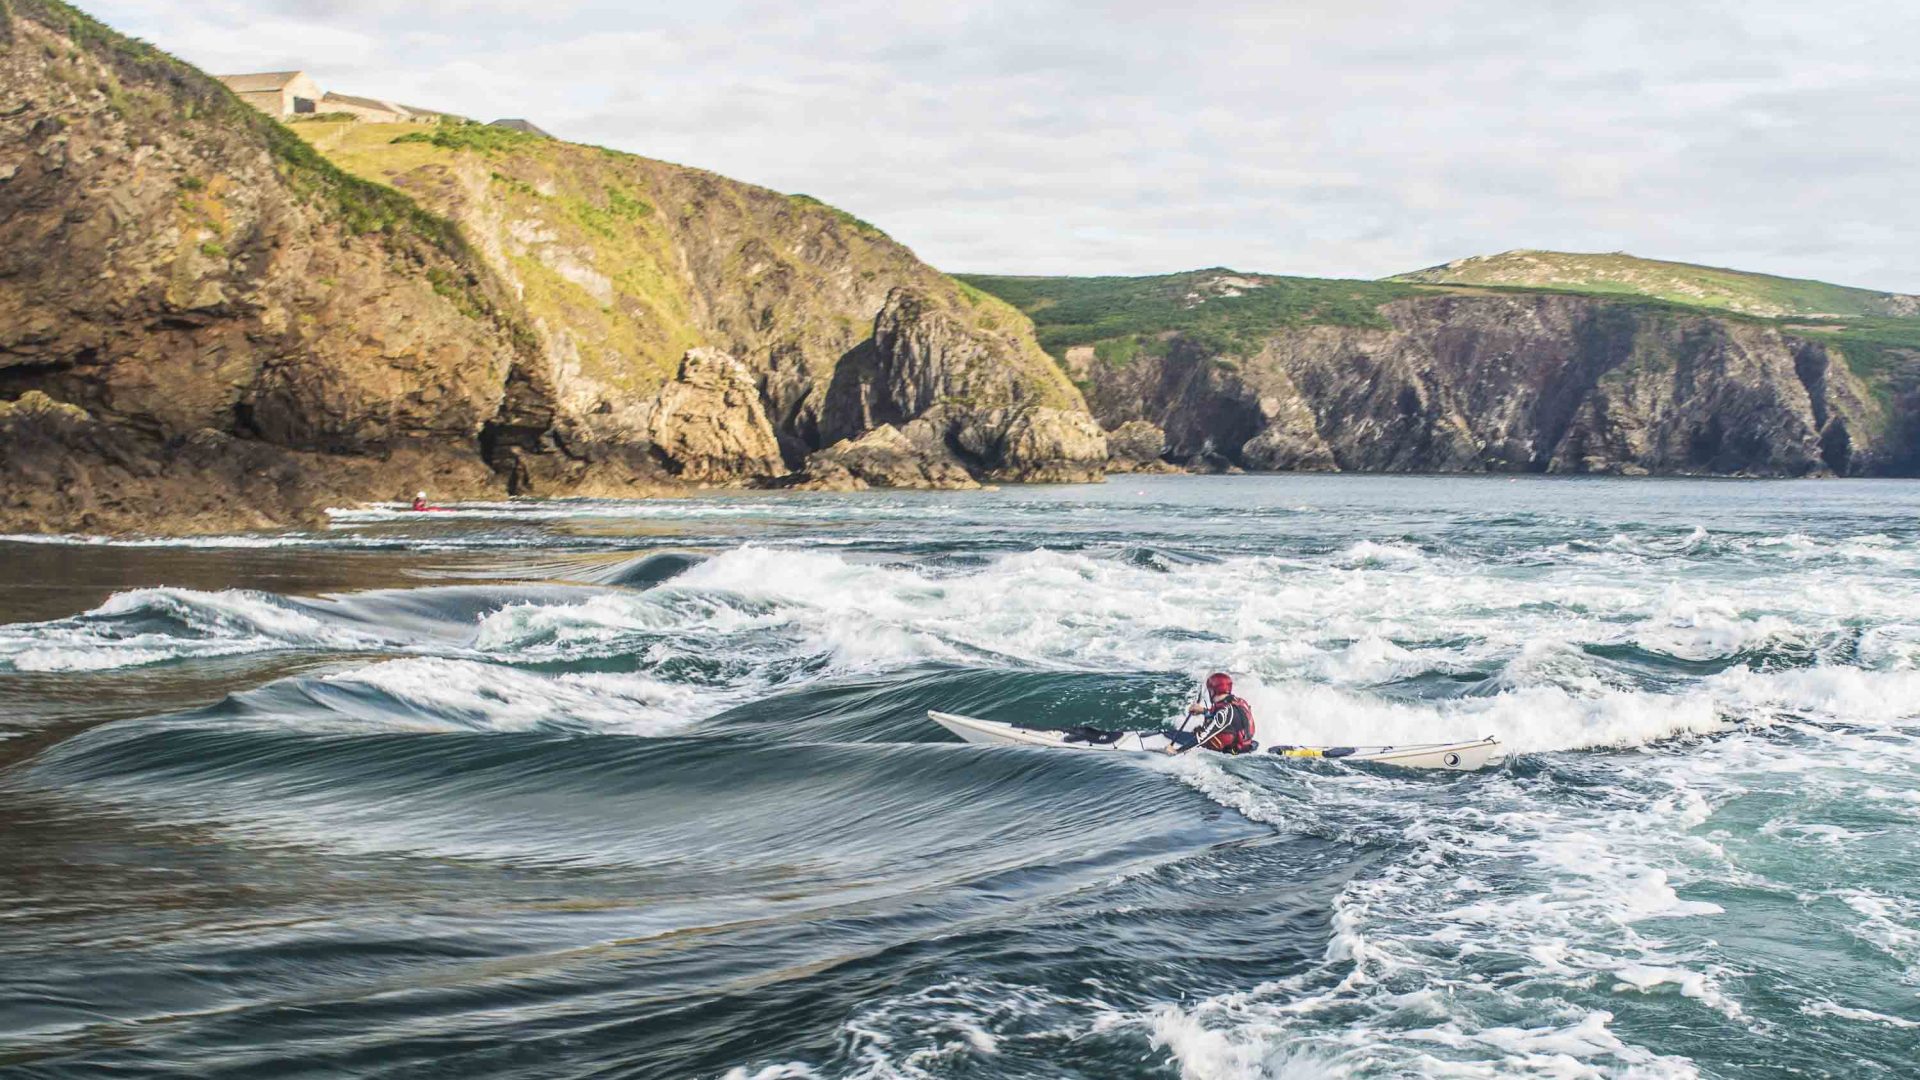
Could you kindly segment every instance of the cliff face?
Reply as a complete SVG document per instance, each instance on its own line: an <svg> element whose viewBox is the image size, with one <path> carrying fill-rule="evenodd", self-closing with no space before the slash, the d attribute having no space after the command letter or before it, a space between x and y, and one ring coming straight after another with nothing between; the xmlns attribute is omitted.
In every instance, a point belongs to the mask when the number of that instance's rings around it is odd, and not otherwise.
<svg viewBox="0 0 1920 1080"><path fill-rule="evenodd" d="M955 442L968 418L1008 409L1049 430L1086 413L1078 391L1037 344L1025 315L930 268L877 228L807 197L785 195L666 162L491 130L323 124L296 124L296 130L341 167L399 189L457 222L523 304L539 343L539 355L515 375L522 389L502 415L496 436L521 462L522 491L547 491L644 445L650 398L670 379L689 346L712 346L736 358L755 379L786 468L803 469L811 454L878 428L932 415L944 444L979 475L1095 476L1105 448L1081 448L1088 458L1013 461L969 455Z"/></svg>
<svg viewBox="0 0 1920 1080"><path fill-rule="evenodd" d="M297 480L252 486L236 523L282 520L319 498L393 492L354 462L334 467L321 456L405 456L414 463L407 479L454 491L485 489L492 481L475 448L479 429L497 412L506 375L523 346L497 286L454 231L398 196L344 175L190 68L114 34L57 3L7 0L0 11L0 306L0 396L12 401L34 390L84 411L40 431L39 457L48 456L46 437L73 440L69 474L99 473L101 501L62 512L20 481L26 443L0 447L9 468L1 515L8 527L125 527L171 511L187 485L168 470L193 461L192 447L239 439L259 446L256 473L280 462L306 461Z"/></svg>
<svg viewBox="0 0 1920 1080"><path fill-rule="evenodd" d="M1386 328L1310 326L1272 333L1249 355L1223 357L1188 336L1174 335L1120 363L1103 362L1090 347L1070 351L1069 362L1083 377L1094 414L1108 427L1143 419L1165 428L1171 458L1266 469L1389 471L1518 471L1776 475L1865 474L1897 466L1900 452L1887 411L1828 346L1760 324L1566 294L1432 295L1382 305Z"/></svg>
<svg viewBox="0 0 1920 1080"><path fill-rule="evenodd" d="M1025 316L932 270L871 226L822 205L663 163L479 126L297 125L310 142L247 108L213 80L52 0L0 0L0 404L14 405L0 425L0 529L151 529L256 526L306 519L332 501L396 497L422 486L443 497L509 492L650 495L673 483L732 483L784 475L815 451L884 423L937 413L940 439L972 470L1032 476L1085 463L1020 458L1045 451L1105 457L1067 437L1017 439L984 458L959 452L962 429L984 417L1057 435L1089 426L1079 393L1035 342Z"/></svg>

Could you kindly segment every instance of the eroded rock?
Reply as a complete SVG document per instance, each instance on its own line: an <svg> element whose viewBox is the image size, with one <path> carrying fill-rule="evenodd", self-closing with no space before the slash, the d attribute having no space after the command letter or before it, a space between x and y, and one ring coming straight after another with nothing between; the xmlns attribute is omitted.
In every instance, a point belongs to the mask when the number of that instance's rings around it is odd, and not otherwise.
<svg viewBox="0 0 1920 1080"><path fill-rule="evenodd" d="M1297 391L1283 396L1267 395L1259 399L1260 414L1267 424L1260 432L1241 446L1237 458L1246 469L1274 471L1339 471L1331 450L1319 433L1313 412L1303 397Z"/></svg>
<svg viewBox="0 0 1920 1080"><path fill-rule="evenodd" d="M955 425L952 438L961 451L976 460L988 478L1018 482L1098 482L1104 478L1108 454L1106 434L1088 414L1037 406L1024 408L1004 408L966 414Z"/></svg>
<svg viewBox="0 0 1920 1080"><path fill-rule="evenodd" d="M951 451L934 424L918 420L903 430L886 423L855 439L845 440L809 456L805 477L798 486L811 489L858 490L870 487L917 489L976 489L980 484Z"/></svg>
<svg viewBox="0 0 1920 1080"><path fill-rule="evenodd" d="M716 349L700 348L687 351L676 379L662 388L650 408L646 424L646 438L668 473L679 479L694 481L728 481L779 476L788 472L780 453L779 445L765 411L752 373L737 359Z"/></svg>
<svg viewBox="0 0 1920 1080"><path fill-rule="evenodd" d="M1166 433L1158 426L1145 420L1129 420L1106 432L1109 457L1106 470L1111 473L1128 473L1177 471L1176 467L1162 459L1167 447Z"/></svg>
<svg viewBox="0 0 1920 1080"><path fill-rule="evenodd" d="M161 441L121 424L104 421L35 390L0 404L0 501L0 532L199 532L270 528L290 524L325 525L325 507L374 500L400 500L421 487L447 499L494 497L505 493L497 475L474 454L431 442L395 445L378 458L297 451L204 428Z"/></svg>

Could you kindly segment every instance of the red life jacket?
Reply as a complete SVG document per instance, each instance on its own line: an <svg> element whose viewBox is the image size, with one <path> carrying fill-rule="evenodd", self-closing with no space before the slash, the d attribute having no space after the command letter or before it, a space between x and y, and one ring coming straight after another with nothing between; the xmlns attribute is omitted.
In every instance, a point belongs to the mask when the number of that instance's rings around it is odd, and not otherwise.
<svg viewBox="0 0 1920 1080"><path fill-rule="evenodd" d="M1219 713L1224 710L1230 713L1226 726L1203 743L1204 748L1218 752L1233 754L1249 752L1256 748L1254 720L1250 705L1243 699L1230 695L1214 702L1207 714L1210 721L1217 721Z"/></svg>

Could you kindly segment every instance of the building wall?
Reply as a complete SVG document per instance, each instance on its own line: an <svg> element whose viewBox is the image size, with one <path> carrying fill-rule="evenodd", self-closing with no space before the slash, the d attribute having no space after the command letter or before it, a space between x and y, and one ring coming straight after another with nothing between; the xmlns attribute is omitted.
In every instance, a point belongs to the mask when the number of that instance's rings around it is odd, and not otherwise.
<svg viewBox="0 0 1920 1080"><path fill-rule="evenodd" d="M311 114L320 110L324 93L312 78L303 73L298 73L277 89L252 90L236 93L243 102L277 119L283 119L297 115Z"/></svg>
<svg viewBox="0 0 1920 1080"><path fill-rule="evenodd" d="M263 92L241 93L237 95L243 102L271 116L278 117L283 115L284 95L282 91L265 91Z"/></svg>
<svg viewBox="0 0 1920 1080"><path fill-rule="evenodd" d="M281 117L299 114L309 114L320 111L324 93L316 82L304 73L298 73L282 90L283 99Z"/></svg>

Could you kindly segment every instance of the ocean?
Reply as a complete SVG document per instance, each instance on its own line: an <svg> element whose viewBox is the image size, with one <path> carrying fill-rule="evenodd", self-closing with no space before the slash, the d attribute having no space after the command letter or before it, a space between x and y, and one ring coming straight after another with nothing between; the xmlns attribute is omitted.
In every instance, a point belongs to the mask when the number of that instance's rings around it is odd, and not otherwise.
<svg viewBox="0 0 1920 1080"><path fill-rule="evenodd" d="M466 504L438 514L359 508L308 534L143 541L0 539L0 1076L250 1077L799 1078L1920 1077L1920 483L1496 477L1121 477L1103 485L956 493L736 494L630 503L571 500ZM1259 756L1166 758L963 745L925 719L930 709L1040 726L1162 727L1211 669L1233 672L1267 743L1398 743L1498 736L1510 754L1498 769L1450 775Z"/></svg>

